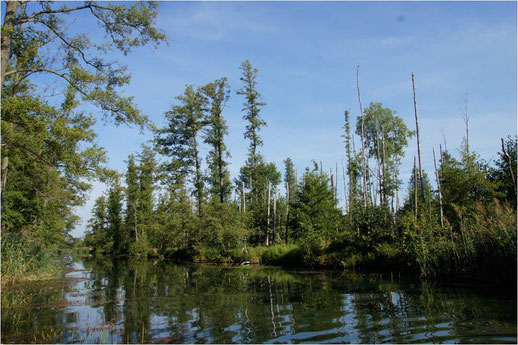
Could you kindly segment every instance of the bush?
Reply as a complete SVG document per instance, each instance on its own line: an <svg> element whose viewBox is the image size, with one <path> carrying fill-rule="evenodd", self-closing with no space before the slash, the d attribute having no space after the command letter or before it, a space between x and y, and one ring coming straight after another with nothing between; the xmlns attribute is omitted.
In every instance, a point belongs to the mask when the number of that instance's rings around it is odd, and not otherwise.
<svg viewBox="0 0 518 345"><path fill-rule="evenodd" d="M269 265L290 266L299 266L303 261L303 254L300 246L294 245L275 245L270 247L266 247L266 250L262 253L261 258L261 263Z"/></svg>
<svg viewBox="0 0 518 345"><path fill-rule="evenodd" d="M222 249L217 247L206 247L200 246L195 249L195 251L194 260L200 262L208 262L221 263L223 262L224 254Z"/></svg>

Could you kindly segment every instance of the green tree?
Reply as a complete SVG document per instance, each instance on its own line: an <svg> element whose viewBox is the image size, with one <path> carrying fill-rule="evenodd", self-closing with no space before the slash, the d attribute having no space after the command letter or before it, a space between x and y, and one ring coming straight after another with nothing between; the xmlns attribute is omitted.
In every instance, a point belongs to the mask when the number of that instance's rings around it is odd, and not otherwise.
<svg viewBox="0 0 518 345"><path fill-rule="evenodd" d="M134 105L131 97L121 97L116 90L128 83L130 79L124 66L120 66L115 62L101 59L115 49L125 54L129 53L133 47L144 45L151 42L156 46L167 38L154 25L157 14L158 4L150 2L134 4L129 6L111 3L105 4L88 1L81 4L75 3L72 8L67 4L60 4L44 1L35 2L9 1L6 6L2 28L1 61L1 77L2 87L6 80L16 85L37 74L48 74L66 83L80 93L84 100L95 103L106 116L112 116L117 123L125 122L143 124L145 119ZM87 34L71 29L65 18L74 12L90 12L106 33L107 41L89 39Z"/></svg>
<svg viewBox="0 0 518 345"><path fill-rule="evenodd" d="M198 135L204 125L203 119L204 115L204 98L200 89L196 89L191 85L187 85L183 95L176 97L180 104L173 106L171 110L164 113L168 122L167 127L159 130L156 140L158 146L162 153L171 158L171 162L165 167L172 176L174 183L181 186L189 175L193 175L192 182L194 186L194 191L197 201L198 215L202 214L202 206L204 198L204 186L201 165L201 159L199 155L199 148Z"/></svg>
<svg viewBox="0 0 518 345"><path fill-rule="evenodd" d="M59 109L49 105L40 99L24 92L15 98L2 93L2 155L9 153L10 162L1 175L5 189L2 195L2 232L23 232L27 234L47 236L47 241L56 243L63 239L67 231L73 227L77 219L72 212L72 208L84 203L86 189L90 186L84 179L96 176L105 161L104 151L95 144L95 134L91 128L94 123L93 118L72 111L77 104L72 90L68 89L63 103Z"/></svg>
<svg viewBox="0 0 518 345"><path fill-rule="evenodd" d="M296 200L292 207L291 226L294 231L293 236L305 249L306 255L310 256L314 255L337 236L341 218L341 213L336 207L336 202L333 196L333 191L328 176L320 172L316 163L314 163L314 169L311 171L307 168L304 174L303 181L299 183L299 188Z"/></svg>
<svg viewBox="0 0 518 345"><path fill-rule="evenodd" d="M247 60L241 64L242 76L240 79L243 83L243 87L235 92L239 95L245 95L245 100L242 111L246 112L242 118L248 122L243 138L250 140L249 151L247 163L248 171L245 172L248 174L248 179L253 181L250 184L253 197L256 198L260 190L254 184L256 179L257 169L262 160L260 155L258 149L263 143L259 135L259 132L263 126L266 126L266 122L260 117L261 108L267 104L260 101L261 96L257 90L257 81L256 81L258 70L252 67L250 62Z"/></svg>
<svg viewBox="0 0 518 345"><path fill-rule="evenodd" d="M387 197L393 197L396 190L401 182L397 178L402 156L403 157L405 148L408 144L407 139L413 135L413 132L409 130L400 117L396 116L394 112L387 108L383 108L381 103L370 103L369 107L364 110L365 138L368 151L370 155L376 157L378 164L378 173L380 202L383 206L387 204ZM361 135L361 123L357 120L356 134Z"/></svg>
<svg viewBox="0 0 518 345"><path fill-rule="evenodd" d="M123 189L120 184L118 176L115 176L111 182L110 188L108 192L107 211L107 229L111 237L113 245L112 252L114 254L122 254L122 241L124 236L122 208L123 194Z"/></svg>
<svg viewBox="0 0 518 345"><path fill-rule="evenodd" d="M285 168L284 179L286 191L286 204L287 208L286 217L285 242L287 245L290 230L289 232L290 215L289 208L291 204L295 203L296 199L297 191L297 183L295 171L293 162L289 157L284 160Z"/></svg>
<svg viewBox="0 0 518 345"><path fill-rule="evenodd" d="M490 170L488 165L483 161L479 159L475 153L472 153L473 157L467 160L458 161L447 152L444 152L439 173L440 178L441 190L443 197L444 211L445 217L456 230L458 230L464 217L468 217L475 212L475 206L477 202L484 204L492 203L496 195L497 184L489 178Z"/></svg>
<svg viewBox="0 0 518 345"><path fill-rule="evenodd" d="M502 138L502 151L498 152L498 158L495 162L495 167L491 169L489 177L491 181L495 182L497 185L497 192L499 195L501 200L508 202L516 209L517 195L517 185L516 181L517 171L517 137L512 138L510 135L505 142Z"/></svg>
<svg viewBox="0 0 518 345"><path fill-rule="evenodd" d="M107 226L108 222L107 209L107 204L105 196L101 196L96 199L92 212L92 216L89 220L87 226L88 229L85 234L85 244L93 248L96 253L99 254L110 253L113 249L113 237L109 234Z"/></svg>
<svg viewBox="0 0 518 345"><path fill-rule="evenodd" d="M139 230L141 235L149 225L153 222L154 200L153 196L155 188L154 184L155 182L155 173L156 167L155 152L148 145L143 145L141 151L138 156L139 161L138 172L138 184L139 188L138 197L137 208L138 232Z"/></svg>
<svg viewBox="0 0 518 345"><path fill-rule="evenodd" d="M209 191L213 197L219 197L219 201L222 203L227 200L230 193L230 179L226 159L230 157L229 153L224 142L224 138L228 133L228 127L222 113L230 93L229 86L226 78L221 78L203 87L202 91L208 102L208 112L205 118L204 142L211 146L207 159L209 173L207 177L207 181L210 187Z"/></svg>
<svg viewBox="0 0 518 345"><path fill-rule="evenodd" d="M128 241L128 245L138 240L138 224L137 213L139 197L139 193L138 168L135 159L134 155L129 155L128 162L128 166L126 176L126 203L125 224L126 232L129 236Z"/></svg>

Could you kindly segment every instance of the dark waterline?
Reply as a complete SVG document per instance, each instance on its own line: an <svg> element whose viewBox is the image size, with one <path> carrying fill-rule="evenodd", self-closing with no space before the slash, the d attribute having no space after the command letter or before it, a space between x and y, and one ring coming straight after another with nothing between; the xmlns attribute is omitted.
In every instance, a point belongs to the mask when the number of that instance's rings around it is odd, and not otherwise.
<svg viewBox="0 0 518 345"><path fill-rule="evenodd" d="M115 342L136 343L356 343L516 343L516 294L493 288L476 289L467 287L439 287L429 283L410 283L389 275L334 272L298 272L266 267L228 267L204 265L179 265L157 262L114 262L76 261L66 279L4 289L2 296L2 343L111 343Z"/></svg>

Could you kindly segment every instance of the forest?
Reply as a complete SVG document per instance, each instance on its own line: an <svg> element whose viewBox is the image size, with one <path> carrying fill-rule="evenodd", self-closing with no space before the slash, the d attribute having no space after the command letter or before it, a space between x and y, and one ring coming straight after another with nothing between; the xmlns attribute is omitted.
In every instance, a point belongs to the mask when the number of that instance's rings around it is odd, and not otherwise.
<svg viewBox="0 0 518 345"><path fill-rule="evenodd" d="M155 26L158 4L146 2L129 6L112 3L85 2L58 6L42 1L41 8L28 12L26 2L6 2L2 28L1 169L1 230L2 282L51 277L63 271L63 256L75 247L87 247L93 258L125 258L214 263L237 265L257 264L286 266L397 271L424 278L449 277L516 282L517 229L517 137L493 138L502 148L489 163L470 148L469 115L466 105L463 115L465 136L461 148L420 147L417 81L409 71L408 86L413 93L415 123L405 123L395 110L373 101L363 108L360 85L360 66L355 66L358 108L335 115L343 119L343 150L346 160L324 169L317 156L304 171L296 171L292 160L298 152L289 152L281 168L261 154L261 132L267 124L268 115L257 78L259 72L248 59L235 68L242 85L230 85L226 76L202 85L186 84L183 94L175 95L170 109L164 109L165 127L156 126L138 108L132 99L117 91L131 81L126 68L102 57L112 50L128 53L137 46L168 44L166 35ZM93 126L97 119L112 124L127 124L153 130L153 138L128 158L125 172L108 168L105 149L97 145ZM243 140L249 153L237 176L230 176L229 168L231 153L225 143L229 130L224 107L231 96L242 100ZM103 181L109 188L95 202L83 241L69 235L79 219L72 210L85 202L93 180ZM81 11L89 13L107 34L106 42L93 41L85 33L71 34L63 15ZM45 74L62 84L62 100L59 105L47 101L34 77ZM402 180L401 161L409 145L416 145L418 154L408 180ZM94 115L81 110L81 103L93 104L99 111ZM434 161L435 170L426 173L422 161ZM206 157L199 152L202 145L210 148ZM339 205L339 194L346 200L343 206Z"/></svg>

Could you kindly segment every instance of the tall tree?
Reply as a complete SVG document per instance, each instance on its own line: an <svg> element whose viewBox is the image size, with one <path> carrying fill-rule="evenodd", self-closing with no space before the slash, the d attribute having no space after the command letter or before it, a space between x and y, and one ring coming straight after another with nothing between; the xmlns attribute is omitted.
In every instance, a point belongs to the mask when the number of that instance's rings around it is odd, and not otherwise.
<svg viewBox="0 0 518 345"><path fill-rule="evenodd" d="M501 139L501 150L498 154L498 158L495 162L495 168L491 169L489 178L497 184L497 189L502 199L508 202L516 209L517 195L517 184L516 180L517 172L517 142L516 135L513 139L510 135L507 140Z"/></svg>
<svg viewBox="0 0 518 345"><path fill-rule="evenodd" d="M131 239L127 239L130 242L138 241L138 224L137 213L139 198L139 191L138 170L134 155L130 155L128 161L128 166L126 176L126 206L125 225L127 233L131 235Z"/></svg>
<svg viewBox="0 0 518 345"><path fill-rule="evenodd" d="M248 159L247 164L249 172L249 177L252 181L250 187L254 196L257 197L258 191L254 184L257 172L257 167L261 160L260 154L258 153L258 149L263 143L259 135L259 132L266 123L260 116L261 108L267 104L260 101L261 96L257 90L257 81L256 81L258 70L252 67L251 63L247 60L241 64L242 76L240 79L243 83L243 87L237 91L237 95L245 95L245 100L242 110L246 113L242 118L248 122L244 136L244 138L250 140Z"/></svg>
<svg viewBox="0 0 518 345"><path fill-rule="evenodd" d="M290 221L290 212L289 210L290 204L296 200L297 186L297 181L296 179L294 165L291 159L289 157L284 160L285 168L284 180L285 184L286 192L286 208L287 206L286 215L285 243L288 244L288 238L289 234L288 225Z"/></svg>
<svg viewBox="0 0 518 345"><path fill-rule="evenodd" d="M108 193L107 210L107 228L113 242L113 254L121 254L121 250L123 237L123 226L122 209L123 193L123 189L120 184L119 180L119 176L115 176L111 182L110 189Z"/></svg>
<svg viewBox="0 0 518 345"><path fill-rule="evenodd" d="M142 232L151 225L153 221L154 199L153 195L155 188L154 184L155 182L155 173L156 167L155 152L148 145L143 145L141 151L138 156L139 161L138 172L138 189L139 187L137 206L137 219L138 223L137 226L138 230Z"/></svg>
<svg viewBox="0 0 518 345"><path fill-rule="evenodd" d="M158 146L163 154L170 157L172 160L168 165L166 169L174 176L175 184L182 185L186 178L192 175L192 181L197 202L198 215L201 215L204 196L204 185L201 167L201 159L199 153L199 140L198 136L204 125L204 108L205 104L203 96L200 89L195 89L194 85L187 85L183 95L176 97L180 104L173 106L171 110L166 112L165 116L168 122L167 127L159 130L156 140Z"/></svg>
<svg viewBox="0 0 518 345"><path fill-rule="evenodd" d="M210 188L210 193L215 196L218 196L221 203L227 200L230 192L230 177L227 167L229 163L225 160L231 156L224 142L225 135L228 135L228 127L222 113L230 93L229 86L226 78L221 78L203 87L202 91L207 100L207 108L208 112L205 121L207 127L204 131L204 142L211 146L207 159L209 174L207 178Z"/></svg>
<svg viewBox="0 0 518 345"><path fill-rule="evenodd" d="M366 147L370 155L375 156L379 162L381 169L378 170L381 175L379 177L380 186L379 191L382 204L390 197L394 197L395 190L398 188L399 182L397 178L399 167L404 153L404 149L408 144L407 139L413 135L413 132L409 131L404 122L400 117L396 116L392 110L383 107L381 103L370 103L364 114L364 128ZM356 133L359 134L362 130L359 124L357 123Z"/></svg>
<svg viewBox="0 0 518 345"><path fill-rule="evenodd" d="M100 196L95 201L92 211L92 217L88 220L87 229L88 229L85 234L85 244L92 247L95 251L100 253L105 252L112 252L113 238L109 235L107 227L108 222L107 215L107 205L105 196Z"/></svg>
<svg viewBox="0 0 518 345"><path fill-rule="evenodd" d="M95 119L74 110L77 104L74 91L69 88L60 107L53 107L40 98L31 95L29 85L27 89L19 92L15 98L9 90L2 93L2 156L7 159L10 155L9 165L3 165L4 170L1 175L4 189L2 195L2 229L3 233L24 231L33 235L39 234L46 237L45 242L59 241L73 227L78 218L73 215L72 208L81 205L85 199L85 194L90 186L87 180L99 175L106 160L104 151L95 144L96 135L92 129Z"/></svg>

